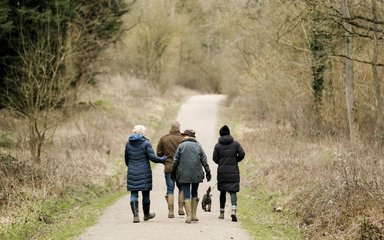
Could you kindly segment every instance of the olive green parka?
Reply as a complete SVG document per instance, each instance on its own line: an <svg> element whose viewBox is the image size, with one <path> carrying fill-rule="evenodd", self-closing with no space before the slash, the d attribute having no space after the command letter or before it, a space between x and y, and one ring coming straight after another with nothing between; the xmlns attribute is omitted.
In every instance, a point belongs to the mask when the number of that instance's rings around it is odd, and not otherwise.
<svg viewBox="0 0 384 240"><path fill-rule="evenodd" d="M204 178L204 173L203 169L204 167L205 173L210 172L210 169L207 161L207 157L201 145L197 142L195 138L191 137L186 137L178 147L175 153L174 158L172 169L172 172L176 172L176 180L180 183L198 183L203 182Z"/></svg>

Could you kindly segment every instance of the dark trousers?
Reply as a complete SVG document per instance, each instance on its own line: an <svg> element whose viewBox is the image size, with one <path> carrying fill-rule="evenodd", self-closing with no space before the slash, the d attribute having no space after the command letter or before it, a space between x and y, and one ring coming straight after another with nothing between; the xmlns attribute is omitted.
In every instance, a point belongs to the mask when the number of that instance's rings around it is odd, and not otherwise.
<svg viewBox="0 0 384 240"><path fill-rule="evenodd" d="M226 199L226 195L227 191L220 191L220 209L224 209L225 207ZM236 192L229 192L229 193L231 197L231 205L233 206L237 206L237 196Z"/></svg>

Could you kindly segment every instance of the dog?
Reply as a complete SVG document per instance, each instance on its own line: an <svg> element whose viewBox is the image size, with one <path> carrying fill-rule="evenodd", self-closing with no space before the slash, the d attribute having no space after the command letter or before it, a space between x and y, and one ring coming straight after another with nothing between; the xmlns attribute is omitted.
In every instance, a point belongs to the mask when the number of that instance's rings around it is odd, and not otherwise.
<svg viewBox="0 0 384 240"><path fill-rule="evenodd" d="M212 196L210 193L211 192L211 188L210 186L207 190L206 194L203 196L202 203L202 209L206 212L211 212Z"/></svg>

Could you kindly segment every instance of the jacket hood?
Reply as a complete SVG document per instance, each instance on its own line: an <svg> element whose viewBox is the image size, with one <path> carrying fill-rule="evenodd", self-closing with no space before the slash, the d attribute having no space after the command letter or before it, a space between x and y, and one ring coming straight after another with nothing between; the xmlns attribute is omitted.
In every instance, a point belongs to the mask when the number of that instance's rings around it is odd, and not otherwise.
<svg viewBox="0 0 384 240"><path fill-rule="evenodd" d="M218 141L220 144L227 145L231 144L234 140L234 138L230 135L225 135L220 137L219 137Z"/></svg>
<svg viewBox="0 0 384 240"><path fill-rule="evenodd" d="M128 139L129 143L133 146L138 146L143 142L146 140L147 140L147 138L141 134L136 133L132 133L134 134L129 135Z"/></svg>

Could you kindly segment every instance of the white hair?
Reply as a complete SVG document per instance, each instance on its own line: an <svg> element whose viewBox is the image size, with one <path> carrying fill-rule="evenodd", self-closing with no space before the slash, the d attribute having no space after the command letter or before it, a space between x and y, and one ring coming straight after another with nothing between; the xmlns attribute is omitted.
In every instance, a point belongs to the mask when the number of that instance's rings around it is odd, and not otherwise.
<svg viewBox="0 0 384 240"><path fill-rule="evenodd" d="M145 126L141 125L138 125L134 126L134 127L132 131L132 133L142 134L142 135L146 136L147 132L147 130Z"/></svg>
<svg viewBox="0 0 384 240"><path fill-rule="evenodd" d="M171 130L181 131L180 130L180 123L177 121L173 121L171 124Z"/></svg>

